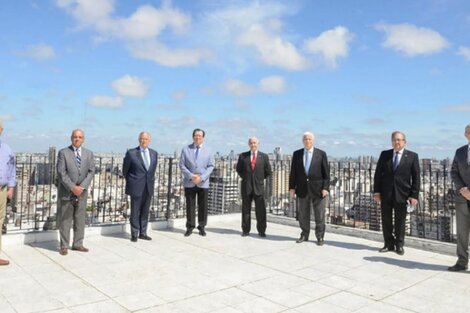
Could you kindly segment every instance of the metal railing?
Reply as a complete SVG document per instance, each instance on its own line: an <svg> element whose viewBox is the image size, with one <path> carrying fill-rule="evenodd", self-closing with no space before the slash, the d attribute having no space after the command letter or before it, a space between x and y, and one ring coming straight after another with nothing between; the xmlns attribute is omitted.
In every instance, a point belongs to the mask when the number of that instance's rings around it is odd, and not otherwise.
<svg viewBox="0 0 470 313"><path fill-rule="evenodd" d="M8 208L6 223L8 230L25 230L54 229L57 209L57 189L55 185L55 163L46 156L32 156L17 161L17 188ZM373 199L373 177L376 163L370 162L343 162L330 162L331 181L326 213L327 223L379 231L381 228L380 209ZM420 206L407 217L407 235L444 241L454 241L455 227L454 192L447 163L427 160L421 160L421 179ZM122 158L110 157L97 157L95 161L95 173L87 204L87 225L93 225L125 222L129 214L129 199L125 192L125 181L122 175ZM150 216L151 221L185 217L185 201L182 177L177 158L160 155L156 173L156 185L152 202ZM229 158L218 158L216 162L216 167L210 179L209 198L209 214L221 214L240 211L241 201L239 193L240 180L235 170L236 160ZM297 214L296 200L289 197L288 183L290 168L290 160L272 161L273 174L266 181L265 189L267 210L271 214L296 218Z"/></svg>

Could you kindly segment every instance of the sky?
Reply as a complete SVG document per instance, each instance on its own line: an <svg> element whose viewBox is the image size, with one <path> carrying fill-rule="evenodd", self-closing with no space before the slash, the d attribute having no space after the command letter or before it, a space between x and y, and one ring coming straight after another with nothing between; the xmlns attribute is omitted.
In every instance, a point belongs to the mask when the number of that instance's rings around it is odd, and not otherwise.
<svg viewBox="0 0 470 313"><path fill-rule="evenodd" d="M192 142L192 130L199 127L206 131L205 143L215 152L223 153L248 151L247 139L253 135L260 139L260 151L271 152L279 146L286 155L302 146L302 135L306 130L315 133L317 147L336 157L367 155L378 156L381 150L391 148L390 134L397 129L407 134L407 148L426 158L453 157L456 148L465 144L464 129L470 122L470 2L466 0L359 0L351 1L329 0L223 0L20 0L16 1L0 0L0 114L5 130L1 138L17 152L46 152L49 146L63 147L70 144L70 132L81 127L86 135L85 146L96 152L122 153L138 144L137 137L142 130L152 134L151 147L162 153L179 152L184 145Z"/></svg>

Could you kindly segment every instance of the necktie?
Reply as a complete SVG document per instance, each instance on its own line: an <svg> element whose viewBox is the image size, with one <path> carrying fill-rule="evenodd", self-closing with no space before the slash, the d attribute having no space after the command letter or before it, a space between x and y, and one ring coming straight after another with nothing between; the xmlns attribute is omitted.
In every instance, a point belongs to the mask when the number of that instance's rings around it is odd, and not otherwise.
<svg viewBox="0 0 470 313"><path fill-rule="evenodd" d="M76 162L79 169L80 169L81 163L81 158L80 153L78 149L76 149Z"/></svg>
<svg viewBox="0 0 470 313"><path fill-rule="evenodd" d="M144 157L144 164L147 170L149 169L150 164L149 153L148 149L146 149L143 151Z"/></svg>
<svg viewBox="0 0 470 313"><path fill-rule="evenodd" d="M200 148L199 144L197 147L196 145L195 158L197 160Z"/></svg>
<svg viewBox="0 0 470 313"><path fill-rule="evenodd" d="M399 162L399 158L398 160L399 154L398 150L396 153L395 151L395 155L393 161L393 170L395 171L397 169Z"/></svg>
<svg viewBox="0 0 470 313"><path fill-rule="evenodd" d="M305 171L306 175L308 176L310 166L311 162L311 154L309 150L305 150L305 165L304 163Z"/></svg>
<svg viewBox="0 0 470 313"><path fill-rule="evenodd" d="M254 171L256 164L256 153L254 153L252 154L251 167L252 171Z"/></svg>

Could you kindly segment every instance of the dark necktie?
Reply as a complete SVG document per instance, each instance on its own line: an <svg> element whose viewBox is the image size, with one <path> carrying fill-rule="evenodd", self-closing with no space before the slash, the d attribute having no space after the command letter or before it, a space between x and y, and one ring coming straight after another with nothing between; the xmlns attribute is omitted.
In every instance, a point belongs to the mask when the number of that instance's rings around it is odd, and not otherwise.
<svg viewBox="0 0 470 313"><path fill-rule="evenodd" d="M399 152L395 152L395 155L393 161L393 170L395 171L397 168L399 164L399 158L398 160Z"/></svg>
<svg viewBox="0 0 470 313"><path fill-rule="evenodd" d="M76 151L76 162L79 169L80 169L81 163L81 158L78 148Z"/></svg>
<svg viewBox="0 0 470 313"><path fill-rule="evenodd" d="M200 148L200 146L196 146L195 159L197 160Z"/></svg>

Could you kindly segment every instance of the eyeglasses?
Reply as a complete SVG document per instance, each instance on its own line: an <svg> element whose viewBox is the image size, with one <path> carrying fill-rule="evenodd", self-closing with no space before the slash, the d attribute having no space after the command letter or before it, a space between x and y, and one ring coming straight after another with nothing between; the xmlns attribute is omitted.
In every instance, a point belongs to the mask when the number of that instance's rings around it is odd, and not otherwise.
<svg viewBox="0 0 470 313"><path fill-rule="evenodd" d="M398 142L401 141L405 141L405 139L401 139L397 138L398 139L392 139L393 142L397 142L398 140Z"/></svg>

